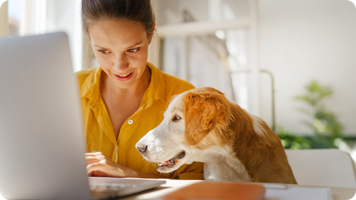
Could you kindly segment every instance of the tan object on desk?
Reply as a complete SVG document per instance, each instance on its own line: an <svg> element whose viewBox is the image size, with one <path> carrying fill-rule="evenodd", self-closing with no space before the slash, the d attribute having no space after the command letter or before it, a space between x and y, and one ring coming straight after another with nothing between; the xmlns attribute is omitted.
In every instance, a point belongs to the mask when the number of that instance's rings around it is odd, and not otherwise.
<svg viewBox="0 0 356 200"><path fill-rule="evenodd" d="M199 199L214 199L235 200L263 200L265 192L265 188L261 185L236 183L228 182L213 182L205 181L203 182L196 183L188 186L166 195L162 198L165 200L176 200Z"/></svg>

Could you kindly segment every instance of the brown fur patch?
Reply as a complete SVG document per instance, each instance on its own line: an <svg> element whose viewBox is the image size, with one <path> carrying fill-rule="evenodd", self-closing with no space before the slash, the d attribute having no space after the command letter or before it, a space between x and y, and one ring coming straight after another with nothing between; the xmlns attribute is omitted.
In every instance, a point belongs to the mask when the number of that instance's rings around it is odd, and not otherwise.
<svg viewBox="0 0 356 200"><path fill-rule="evenodd" d="M203 90L200 88L187 93L183 98L184 109L185 125L185 140L187 144L191 145L195 145L199 143L212 129L216 127L217 123L221 121L225 121L226 114L224 110L226 110L225 98L221 92L211 88L206 88Z"/></svg>

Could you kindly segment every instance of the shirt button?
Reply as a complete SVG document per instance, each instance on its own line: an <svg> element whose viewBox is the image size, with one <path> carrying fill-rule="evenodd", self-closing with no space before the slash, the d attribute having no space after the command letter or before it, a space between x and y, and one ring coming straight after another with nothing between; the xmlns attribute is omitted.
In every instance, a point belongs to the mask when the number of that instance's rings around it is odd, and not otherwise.
<svg viewBox="0 0 356 200"><path fill-rule="evenodd" d="M131 124L129 125L133 124L133 120L129 119L131 120L128 120L128 124Z"/></svg>
<svg viewBox="0 0 356 200"><path fill-rule="evenodd" d="M115 150L117 150L117 146L115 146Z"/></svg>

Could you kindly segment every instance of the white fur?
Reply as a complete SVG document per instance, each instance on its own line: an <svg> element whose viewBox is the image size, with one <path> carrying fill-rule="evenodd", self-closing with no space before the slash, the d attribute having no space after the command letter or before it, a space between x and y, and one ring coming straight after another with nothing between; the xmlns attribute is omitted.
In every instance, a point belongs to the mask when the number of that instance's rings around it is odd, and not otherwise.
<svg viewBox="0 0 356 200"><path fill-rule="evenodd" d="M265 134L265 129L263 128L261 124L262 120L262 119L254 115L250 115L253 120L253 127L255 132L261 136L265 135L266 133Z"/></svg>
<svg viewBox="0 0 356 200"><path fill-rule="evenodd" d="M228 147L222 148L218 146L213 146L209 148L202 151L200 157L197 161L204 162L204 180L225 181L251 182L251 179L242 163L237 159L231 155L232 151Z"/></svg>

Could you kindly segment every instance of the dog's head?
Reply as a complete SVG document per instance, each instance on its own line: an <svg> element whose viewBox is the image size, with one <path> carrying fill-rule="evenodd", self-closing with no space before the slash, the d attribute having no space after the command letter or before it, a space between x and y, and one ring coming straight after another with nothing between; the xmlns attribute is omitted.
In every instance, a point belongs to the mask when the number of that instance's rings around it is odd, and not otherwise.
<svg viewBox="0 0 356 200"><path fill-rule="evenodd" d="M197 88L178 95L172 100L164 114L164 119L157 127L146 134L136 145L136 147L145 159L149 161L158 163L158 171L165 173L174 171L184 164L190 164L195 161L213 164L223 165L230 161L229 167L235 167L234 172L231 176L235 176L235 172L240 173L236 180L270 182L296 183L295 179L287 160L284 149L279 138L268 126L264 121L257 117L249 114L232 101L227 100L221 91L211 88ZM231 180L226 177L222 177L222 180ZM208 171L213 169L207 168Z"/></svg>
<svg viewBox="0 0 356 200"><path fill-rule="evenodd" d="M158 163L158 171L165 173L174 171L184 164L190 164L195 161L203 161L199 159L203 150L215 145L221 146L229 139L227 135L220 135L225 132L222 129L228 126L230 113L228 108L229 102L221 92L212 88L197 88L178 95L172 100L164 114L164 120L157 127L146 134L136 145L136 147L145 159L149 161ZM218 137L216 134L220 134ZM219 131L215 130L220 129Z"/></svg>

